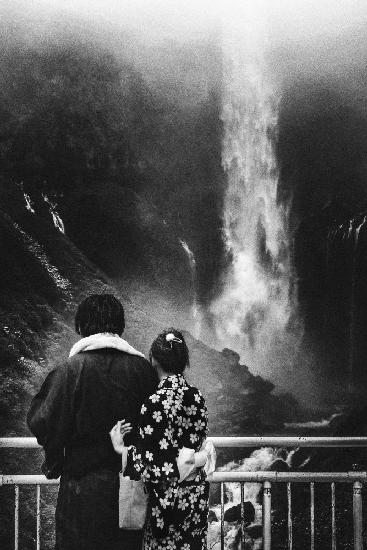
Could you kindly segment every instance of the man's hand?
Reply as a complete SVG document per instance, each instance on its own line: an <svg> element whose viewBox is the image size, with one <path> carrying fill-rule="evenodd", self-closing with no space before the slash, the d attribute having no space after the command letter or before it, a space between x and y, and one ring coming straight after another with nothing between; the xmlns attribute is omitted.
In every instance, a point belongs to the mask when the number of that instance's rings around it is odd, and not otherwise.
<svg viewBox="0 0 367 550"><path fill-rule="evenodd" d="M132 428L131 423L126 422L123 418L123 420L117 422L110 432L111 441L115 451L121 455L125 446L124 443L124 439L125 435L131 432Z"/></svg>

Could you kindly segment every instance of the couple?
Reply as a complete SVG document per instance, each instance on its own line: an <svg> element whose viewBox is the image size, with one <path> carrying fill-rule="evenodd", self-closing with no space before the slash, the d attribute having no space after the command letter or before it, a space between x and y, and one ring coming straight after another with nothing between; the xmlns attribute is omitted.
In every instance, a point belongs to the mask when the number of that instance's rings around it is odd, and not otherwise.
<svg viewBox="0 0 367 550"><path fill-rule="evenodd" d="M79 305L75 319L75 328L81 338L70 351L70 357L50 373L32 402L28 415L28 425L45 451L44 473L49 479L61 476L56 512L56 550L163 550L205 550L206 545L209 487L206 476L207 451L203 451L207 432L207 410L201 393L186 382L183 373L189 362L189 354L183 335L175 329L164 330L154 341L150 350L150 361L121 338L125 326L123 306L113 295L103 294L89 296ZM119 528L119 472L121 468L121 453L127 460L125 474L134 479L143 479L149 495L148 517L144 535L139 531L127 531Z"/></svg>

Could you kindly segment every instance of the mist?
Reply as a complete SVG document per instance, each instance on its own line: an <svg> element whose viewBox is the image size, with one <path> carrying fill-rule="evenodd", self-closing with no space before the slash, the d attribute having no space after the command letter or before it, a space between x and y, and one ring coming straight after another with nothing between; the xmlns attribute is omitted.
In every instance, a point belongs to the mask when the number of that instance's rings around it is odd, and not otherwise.
<svg viewBox="0 0 367 550"><path fill-rule="evenodd" d="M5 390L0 410L0 428L4 437L30 435L25 421L29 403L50 370L63 360L77 337L73 328L76 307L87 295L107 292L121 298L126 314L126 339L148 356L150 343L162 329L173 325L183 330L191 354L187 380L202 390L207 403L212 435L316 434L361 436L365 430L367 331L367 6L366 0L36 0L6 0L0 3L0 251L2 262L0 273L0 361ZM39 472L42 459L25 453L2 457L2 472ZM22 546L34 544L33 499L22 497ZM2 512L0 535L5 545L13 541L13 492ZM269 467L277 457L266 450L245 460L241 468ZM52 505L47 503L42 531L44 547L52 548ZM334 471L348 471L361 461L348 453L348 459ZM338 426L337 417L361 405L352 418ZM310 470L326 471L331 465L315 461ZM226 507L239 500L232 492ZM221 457L226 463L233 455L225 453ZM255 490L247 497L257 503Z"/></svg>
<svg viewBox="0 0 367 550"><path fill-rule="evenodd" d="M131 215L133 231L120 234L109 254L103 235L98 245L90 246L89 236L65 206L65 221L76 243L117 279L143 271L148 292L155 293L157 303L165 303L165 291L174 296L166 308L174 321L184 312L185 326L197 333L198 320L190 317L192 303L201 315L201 337L215 347L223 347L223 339L218 338L211 306L221 295L228 282L226 275L232 260L223 236L226 176L223 164L223 89L224 85L223 30L233 25L241 42L241 31L248 19L254 22L252 30L264 54L264 69L279 97L274 149L279 173L277 200L287 211L287 240L296 247L289 252L294 271L286 288L295 295L292 314L282 315L282 324L304 322L304 339L296 353L287 352L275 366L248 364L254 371L269 376L285 386L289 381L289 372L278 365L296 362L304 354L302 379L318 364L320 371L332 369L329 351L314 349L320 312L315 303L323 304L322 295L330 282L319 283L323 266L314 259L318 252L316 241L321 235L315 231L310 245L302 244L307 238L298 231L309 219L318 220L329 204L337 204L327 223L343 222L367 208L367 193L365 189L367 140L366 134L367 102L365 68L367 60L367 7L363 1L323 1L231 2L127 1L40 1L36 2L9 2L1 6L7 43L46 52L56 48L81 48L93 52L108 51L126 71L124 83L136 78L136 86L142 91L128 121L128 138L134 160L133 188L143 200L138 217ZM139 248L147 239L140 234L140 225L151 229L151 219L162 245L154 245L154 253L166 255L176 246L178 276L172 271L166 288L166 275L150 263L142 268L137 259ZM186 242L195 263L195 277L190 270L190 264L179 242ZM170 236L168 248L160 232L165 223ZM121 249L136 262L131 265L121 261ZM149 274L155 270L159 271L152 287ZM248 360L240 346L235 350ZM332 291L330 301L336 300ZM262 251L265 266L266 253Z"/></svg>

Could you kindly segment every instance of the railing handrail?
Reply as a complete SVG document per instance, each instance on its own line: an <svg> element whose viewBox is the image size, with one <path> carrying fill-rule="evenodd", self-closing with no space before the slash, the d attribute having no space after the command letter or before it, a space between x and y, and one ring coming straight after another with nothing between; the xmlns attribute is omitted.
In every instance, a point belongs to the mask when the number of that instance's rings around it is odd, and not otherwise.
<svg viewBox="0 0 367 550"><path fill-rule="evenodd" d="M319 482L332 483L330 482L342 483L367 482L367 472L358 472L354 471L348 472L290 472L258 471L254 472L246 471L237 471L233 472L223 471L216 471L210 476L209 481L215 483L262 483L266 482L277 483L310 483ZM34 474L7 474L5 475L0 475L0 486L5 485L59 485L59 479L47 479L44 475Z"/></svg>
<svg viewBox="0 0 367 550"><path fill-rule="evenodd" d="M262 522L263 526L263 550L271 550L271 517L272 483L286 483L288 507L288 549L293 550L292 525L292 482L310 483L310 519L311 549L315 549L315 495L314 488L315 482L330 482L332 499L331 503L332 511L332 549L336 549L335 492L335 482L350 483L353 491L353 520L354 550L363 550L362 487L367 481L367 472L287 472L265 471L248 472L242 471L215 471L208 481L220 484L220 549L224 550L225 546L224 526L225 522L225 483L239 483L241 492L241 548L245 548L244 493L244 482L261 483L263 487ZM266 446L299 447L367 447L367 437L345 437L341 438L329 437L214 437L210 440L218 447L262 447ZM48 480L44 475L19 475L5 474L0 476L0 485L14 485L15 502L14 507L14 549L19 550L19 529L20 485L32 485L36 487L36 546L37 550L41 548L41 486L55 486L59 485L59 479ZM18 438L0 438L0 447L7 448L39 448L35 438Z"/></svg>
<svg viewBox="0 0 367 550"><path fill-rule="evenodd" d="M277 436L251 436L247 437L209 437L208 439L217 447L248 447L252 448L259 447L354 447L367 447L367 437L325 437L293 436L289 437ZM26 448L31 449L40 447L35 437L2 437L0 440L0 448Z"/></svg>

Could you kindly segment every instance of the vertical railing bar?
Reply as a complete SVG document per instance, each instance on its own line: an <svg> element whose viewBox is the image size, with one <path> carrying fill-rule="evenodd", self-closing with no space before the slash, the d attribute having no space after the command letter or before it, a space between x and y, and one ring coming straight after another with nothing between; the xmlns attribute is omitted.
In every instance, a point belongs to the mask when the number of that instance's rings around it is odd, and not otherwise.
<svg viewBox="0 0 367 550"><path fill-rule="evenodd" d="M311 550L315 550L315 493L314 482L310 482L310 528L311 526L310 535L310 548Z"/></svg>
<svg viewBox="0 0 367 550"><path fill-rule="evenodd" d="M293 550L293 534L292 515L292 511L291 488L291 484L289 481L287 484L287 489L288 511L288 550Z"/></svg>
<svg viewBox="0 0 367 550"><path fill-rule="evenodd" d="M332 550L336 550L336 513L335 492L335 482L331 482L331 501L332 521Z"/></svg>
<svg viewBox="0 0 367 550"><path fill-rule="evenodd" d="M36 518L36 550L40 550L40 522L41 518L40 513L41 512L40 507L40 485L37 485L36 490L37 507Z"/></svg>
<svg viewBox="0 0 367 550"><path fill-rule="evenodd" d="M362 483L358 481L353 483L353 513L354 535L354 550L363 550L363 541L362 532L363 528L362 521Z"/></svg>
<svg viewBox="0 0 367 550"><path fill-rule="evenodd" d="M262 509L263 533L263 550L271 550L271 484L269 481L265 481L263 485L263 505Z"/></svg>
<svg viewBox="0 0 367 550"><path fill-rule="evenodd" d="M241 550L245 550L245 527L244 506L244 484L242 481L240 484L241 505Z"/></svg>
<svg viewBox="0 0 367 550"><path fill-rule="evenodd" d="M18 550L19 546L19 485L15 485L15 505L14 526L14 550Z"/></svg>
<svg viewBox="0 0 367 550"><path fill-rule="evenodd" d="M222 481L220 485L221 493L221 550L224 550L224 484Z"/></svg>

